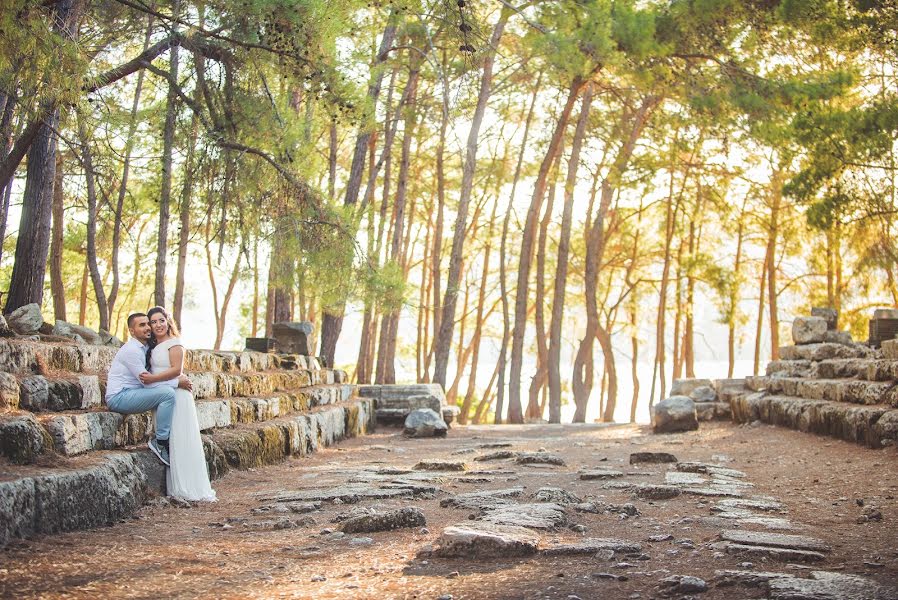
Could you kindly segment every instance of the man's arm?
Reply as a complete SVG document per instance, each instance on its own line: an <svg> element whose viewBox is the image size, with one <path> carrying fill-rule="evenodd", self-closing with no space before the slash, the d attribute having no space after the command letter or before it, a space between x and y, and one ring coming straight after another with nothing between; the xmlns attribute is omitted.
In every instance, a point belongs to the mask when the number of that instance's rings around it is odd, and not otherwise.
<svg viewBox="0 0 898 600"><path fill-rule="evenodd" d="M131 346L122 353L121 362L127 370L135 379L140 380L140 374L147 372L146 365L146 357L138 348Z"/></svg>

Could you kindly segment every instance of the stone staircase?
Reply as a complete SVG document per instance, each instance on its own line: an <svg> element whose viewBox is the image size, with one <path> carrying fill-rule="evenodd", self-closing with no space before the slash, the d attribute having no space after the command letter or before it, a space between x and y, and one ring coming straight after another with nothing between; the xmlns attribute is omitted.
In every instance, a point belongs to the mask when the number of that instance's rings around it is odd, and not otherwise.
<svg viewBox="0 0 898 600"><path fill-rule="evenodd" d="M144 445L153 433L153 414L123 415L106 410L104 401L105 375L116 350L109 347L69 343L51 343L10 338L0 340L0 547L12 538L97 526L127 517L154 494L164 493L165 472ZM185 369L192 382L210 477L216 479L232 469L247 469L274 463L292 455L301 456L345 438L366 433L375 426L374 400L360 397L344 371L322 368L316 358L298 355L188 350Z"/></svg>
<svg viewBox="0 0 898 600"><path fill-rule="evenodd" d="M759 421L807 432L829 436L877 448L898 443L898 349L893 341L883 342L881 349L854 342L843 332L833 331L834 319L830 320L828 328L818 322L809 324L816 317L800 318L793 323L793 338L797 344L780 348L779 359L768 364L765 376L745 378L745 390L730 397L733 420L738 423ZM816 333L808 333L810 328L816 328Z"/></svg>

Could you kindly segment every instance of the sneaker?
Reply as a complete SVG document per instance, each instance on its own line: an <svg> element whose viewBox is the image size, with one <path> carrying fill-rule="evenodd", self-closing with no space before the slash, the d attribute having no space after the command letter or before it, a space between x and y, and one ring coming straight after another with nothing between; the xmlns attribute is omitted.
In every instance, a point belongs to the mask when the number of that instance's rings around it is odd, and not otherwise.
<svg viewBox="0 0 898 600"><path fill-rule="evenodd" d="M165 466L170 466L170 462L168 448L160 443L157 439L153 438L148 443L149 448Z"/></svg>

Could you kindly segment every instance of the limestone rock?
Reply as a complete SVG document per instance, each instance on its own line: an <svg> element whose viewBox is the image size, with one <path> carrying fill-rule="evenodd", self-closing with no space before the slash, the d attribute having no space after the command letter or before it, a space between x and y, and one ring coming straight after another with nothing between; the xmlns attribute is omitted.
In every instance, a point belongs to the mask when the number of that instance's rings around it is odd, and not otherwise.
<svg viewBox="0 0 898 600"><path fill-rule="evenodd" d="M898 309L892 308L881 308L874 310L873 319L877 320L882 319L898 319Z"/></svg>
<svg viewBox="0 0 898 600"><path fill-rule="evenodd" d="M429 408L415 409L406 417L404 434L411 437L442 437L447 435L448 427L440 414Z"/></svg>
<svg viewBox="0 0 898 600"><path fill-rule="evenodd" d="M451 471L458 472L467 470L467 464L461 461L428 460L424 460L417 463L414 467L415 470L424 471Z"/></svg>
<svg viewBox="0 0 898 600"><path fill-rule="evenodd" d="M696 402L702 402L709 403L718 401L717 393L712 386L699 386L694 389L687 395Z"/></svg>
<svg viewBox="0 0 898 600"><path fill-rule="evenodd" d="M823 342L826 333L828 329L826 320L820 317L798 317L793 320L792 327L792 334L793 342L798 345L817 343Z"/></svg>
<svg viewBox="0 0 898 600"><path fill-rule="evenodd" d="M671 396L655 405L653 419L654 433L669 433L699 429L695 407L693 400L685 396Z"/></svg>
<svg viewBox="0 0 898 600"><path fill-rule="evenodd" d="M828 545L819 540L805 536L736 530L726 530L721 533L721 539L739 544L776 547L825 552L829 551Z"/></svg>
<svg viewBox="0 0 898 600"><path fill-rule="evenodd" d="M17 410L20 404L20 387L18 382L12 374L0 372L0 412L8 410Z"/></svg>
<svg viewBox="0 0 898 600"><path fill-rule="evenodd" d="M223 477L230 469L225 455L221 448L207 435L202 436L204 454L210 479L217 479Z"/></svg>
<svg viewBox="0 0 898 600"><path fill-rule="evenodd" d="M405 528L422 527L426 525L426 519L422 511L415 507L405 507L384 513L376 513L352 517L342 522L340 530L348 534L378 532Z"/></svg>
<svg viewBox="0 0 898 600"><path fill-rule="evenodd" d="M898 338L893 340L884 340L881 344L881 348L883 353L883 357L889 360L898 360Z"/></svg>
<svg viewBox="0 0 898 600"><path fill-rule="evenodd" d="M487 490L460 494L440 500L440 505L443 509L448 507L471 510L484 510L498 506L507 504L514 498L520 497L524 491L523 487L510 488L494 490Z"/></svg>
<svg viewBox="0 0 898 600"><path fill-rule="evenodd" d="M541 464L563 466L565 465L565 461L560 456L546 452L522 452L517 455L515 462L519 464Z"/></svg>
<svg viewBox="0 0 898 600"><path fill-rule="evenodd" d="M765 560L773 560L786 562L801 563L821 562L825 560L825 555L819 552L789 548L784 548L772 546L763 546L733 543L724 543L722 546L726 553L738 556L750 557Z"/></svg>
<svg viewBox="0 0 898 600"><path fill-rule="evenodd" d="M544 502L560 504L578 504L583 501L575 494L569 491L559 487L543 487L536 492L535 499L539 502Z"/></svg>
<svg viewBox="0 0 898 600"><path fill-rule="evenodd" d="M676 595L683 594L702 593L708 591L708 585L703 579L692 576L675 575L662 579L659 585L663 595Z"/></svg>
<svg viewBox="0 0 898 600"><path fill-rule="evenodd" d="M0 337L10 337L14 335L14 333L10 328L5 317L0 313Z"/></svg>
<svg viewBox="0 0 898 600"><path fill-rule="evenodd" d="M678 459L673 454L662 452L636 452L630 454L629 461L630 464L649 463L677 463Z"/></svg>
<svg viewBox="0 0 898 600"><path fill-rule="evenodd" d="M15 310L10 314L6 316L7 323L10 329L19 335L28 336L38 334L44 322L40 307L37 303L31 303L23 306Z"/></svg>
<svg viewBox="0 0 898 600"><path fill-rule="evenodd" d="M670 499L679 496L682 491L677 487L669 485L645 484L641 484L634 487L634 492L637 498L648 500L661 500Z"/></svg>
<svg viewBox="0 0 898 600"><path fill-rule="evenodd" d="M41 425L36 420L32 414L0 417L0 455L17 464L32 464L38 456L46 452L53 445L50 437Z"/></svg>
<svg viewBox="0 0 898 600"><path fill-rule="evenodd" d="M670 392L671 396L683 395L688 396L695 388L706 386L711 387L712 383L710 379L688 378L682 379L675 379L672 384Z"/></svg>
<svg viewBox="0 0 898 600"><path fill-rule="evenodd" d="M615 470L605 469L593 469L581 472L579 476L580 480L600 480L618 478L623 476L623 472Z"/></svg>
<svg viewBox="0 0 898 600"><path fill-rule="evenodd" d="M834 343L849 346L853 344L853 340L850 332L829 330L825 333L823 342L828 343Z"/></svg>
<svg viewBox="0 0 898 600"><path fill-rule="evenodd" d="M641 545L637 543L617 539L587 538L581 541L570 544L560 544L542 549L540 553L549 556L559 556L589 554L593 555L603 551L611 551L612 553L629 554L634 554L642 551Z"/></svg>
<svg viewBox="0 0 898 600"><path fill-rule="evenodd" d="M314 327L311 322L304 321L302 322L284 322L274 323L272 327L273 336L277 341L277 348L279 352L307 356L311 356L313 352L309 342L309 338L313 331Z"/></svg>
<svg viewBox="0 0 898 600"><path fill-rule="evenodd" d="M474 458L475 461L484 461L501 460L510 459L515 457L517 453L513 451L505 450L500 450L498 451L479 456Z"/></svg>
<svg viewBox="0 0 898 600"><path fill-rule="evenodd" d="M560 504L552 503L538 503L534 504L509 504L497 507L486 511L481 520L496 524L526 527L532 529L550 530L563 526L567 523L567 517L563 508Z"/></svg>
<svg viewBox="0 0 898 600"><path fill-rule="evenodd" d="M509 526L482 522L480 523L465 523L445 528L437 542L438 547L434 552L434 556L452 558L483 559L517 557L533 555L537 552L540 537L531 530L523 527Z"/></svg>
<svg viewBox="0 0 898 600"><path fill-rule="evenodd" d="M22 407L31 411L38 411L46 409L48 402L49 386L45 377L38 375L22 379L20 385L20 403Z"/></svg>
<svg viewBox="0 0 898 600"><path fill-rule="evenodd" d="M101 329L97 331L100 341L101 345L107 346L115 348L120 348L124 343L117 337L105 330Z"/></svg>
<svg viewBox="0 0 898 600"><path fill-rule="evenodd" d="M833 331L837 330L838 324L838 313L834 308L822 307L815 307L811 309L811 316L822 318L826 321L828 331Z"/></svg>

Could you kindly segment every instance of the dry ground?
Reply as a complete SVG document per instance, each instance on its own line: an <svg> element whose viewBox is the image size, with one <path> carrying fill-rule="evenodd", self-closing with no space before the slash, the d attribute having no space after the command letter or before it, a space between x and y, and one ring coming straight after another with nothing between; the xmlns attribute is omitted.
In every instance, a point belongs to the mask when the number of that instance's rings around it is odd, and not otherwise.
<svg viewBox="0 0 898 600"><path fill-rule="evenodd" d="M0 552L0 596L11 598L440 598L633 598L660 597L658 582L669 575L695 575L712 583L715 570L745 568L748 559L722 554L712 547L723 526L709 511L715 499L688 495L657 501L634 500L630 491L603 488L604 481L579 481L578 470L601 466L625 471L625 481L661 483L670 465L628 465L630 452L661 451L674 453L680 461L717 462L744 472L755 487L746 496L771 496L784 503L796 533L819 538L833 547L825 562L813 568L863 575L884 584L898 583L898 452L893 448L875 450L779 428L704 424L699 432L658 437L637 426L551 426L453 427L447 439L412 440L390 429L266 469L234 472L215 483L220 502L180 509L161 501L146 507L132 520L111 527L16 542ZM443 527L467 520L471 511L439 507L439 500L455 493L524 485L530 498L542 486L562 487L584 498L637 505L640 517L569 512L572 522L585 526L585 534L568 529L544 534L544 544L588 537L617 538L641 543L648 560L586 556L479 560L443 559L420 554L435 544ZM324 503L322 509L308 514L315 521L297 528L274 530L269 525L284 515L256 514L251 510L269 504L261 495L323 486L352 477L346 472L381 467L411 467L424 458L467 460L471 468L516 472L487 475L489 481L473 484L448 477L433 483L441 489L433 498L407 498L344 504ZM360 506L386 508L417 506L426 514L428 527L366 534L374 543L359 546L321 531L336 528L332 517ZM487 451L479 445L511 441L513 450L545 449L565 457L564 467L529 467L508 461L472 462L472 458ZM714 587L699 598L762 598L760 589ZM810 567L753 560L753 569L800 574ZM882 513L882 520L858 523L858 517L872 505ZM626 580L595 579L595 572L625 576ZM650 543L648 537L671 533L672 540ZM306 515L286 515L295 521Z"/></svg>

